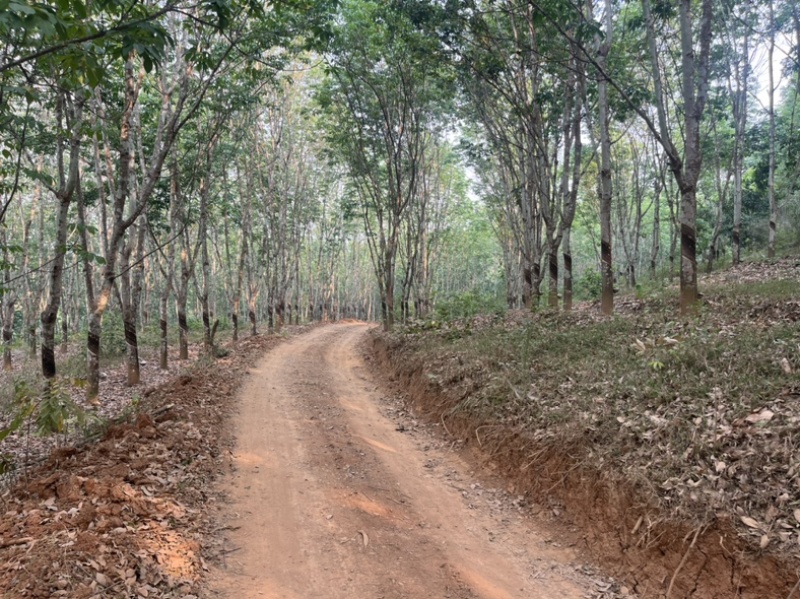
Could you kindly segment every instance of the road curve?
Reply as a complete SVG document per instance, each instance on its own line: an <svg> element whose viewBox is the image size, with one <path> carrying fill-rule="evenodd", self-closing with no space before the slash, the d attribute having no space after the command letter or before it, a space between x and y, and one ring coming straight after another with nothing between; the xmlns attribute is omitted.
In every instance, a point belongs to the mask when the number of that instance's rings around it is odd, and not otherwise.
<svg viewBox="0 0 800 599"><path fill-rule="evenodd" d="M224 567L215 569L212 578L213 596L232 599L414 599L418 598L499 599L582 599L591 595L590 581L578 574L572 553L546 544L547 536L514 510L492 509L490 502L469 500L469 489L475 488L468 465L424 433L404 434L381 411L381 386L366 369L358 349L370 326L362 324L338 324L314 329L273 349L253 371L243 390L234 423L237 445L234 456L235 472L222 482L220 491L229 498L228 515L230 526Z"/></svg>

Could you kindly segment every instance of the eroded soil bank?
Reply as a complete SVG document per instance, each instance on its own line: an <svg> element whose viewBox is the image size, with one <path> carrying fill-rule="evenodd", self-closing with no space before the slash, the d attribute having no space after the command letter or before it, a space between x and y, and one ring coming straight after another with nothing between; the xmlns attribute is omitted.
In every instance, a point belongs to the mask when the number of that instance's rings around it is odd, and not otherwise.
<svg viewBox="0 0 800 599"><path fill-rule="evenodd" d="M607 465L586 460L586 440L575 434L532 435L523 423L510 424L501 406L494 414L472 408L470 398L477 384L466 365L453 380L443 380L439 371L434 372L430 360L430 347L422 353L419 341L404 340L402 335L388 336L377 333L372 336L371 354L375 357L376 370L390 374L418 418L438 426L444 436L461 442L466 456L489 471L503 474L510 490L534 504L533 512L547 511L576 531L569 542L587 553L610 574L625 582L639 597L679 599L785 599L798 593L798 559L762 551L747 538L742 538L733 523L739 518L733 513L710 513L699 523L672 518L651 501L645 488L648 480L625 480Z"/></svg>

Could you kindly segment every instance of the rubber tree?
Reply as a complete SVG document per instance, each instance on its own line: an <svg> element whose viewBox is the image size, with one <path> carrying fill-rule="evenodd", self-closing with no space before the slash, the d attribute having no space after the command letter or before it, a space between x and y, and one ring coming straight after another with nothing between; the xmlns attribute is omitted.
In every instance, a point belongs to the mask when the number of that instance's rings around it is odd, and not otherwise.
<svg viewBox="0 0 800 599"><path fill-rule="evenodd" d="M725 25L726 40L725 51L728 75L727 82L734 127L732 166L734 184L732 246L733 264L739 264L741 260L742 230L742 205L744 189L744 163L745 159L749 92L750 66L750 50L751 46L749 26L740 21L744 15L732 13L737 7L733 7L731 17Z"/></svg>
<svg viewBox="0 0 800 599"><path fill-rule="evenodd" d="M209 224L209 215L211 199L212 175L212 167L218 143L216 136L209 140L208 144L203 150L201 163L203 167L200 183L200 203L198 229L198 238L200 242L200 256L202 272L202 280L199 286L199 301L201 306L204 335L203 350L206 355L213 355L214 335L218 322L217 320L212 329L209 302L212 276L211 272L210 255L208 250Z"/></svg>
<svg viewBox="0 0 800 599"><path fill-rule="evenodd" d="M580 69L573 69L570 46L538 12L534 3L521 4L508 1L497 3L497 10L484 10L473 18L465 17L464 33L453 38L451 53L468 100L470 118L480 124L481 132L491 157L490 164L498 175L491 180L500 184L499 195L506 203L505 214L522 254L522 301L525 308L534 309L539 305L542 280L548 275L550 306L558 306L559 255L563 238L573 219L570 165L580 145L579 136L575 136L575 107L582 106Z"/></svg>
<svg viewBox="0 0 800 599"><path fill-rule="evenodd" d="M597 59L599 74L597 85L598 91L598 121L600 145L599 191L600 199L601 261L601 312L607 315L613 313L614 299L614 279L612 249L611 207L613 192L611 165L611 138L610 127L611 121L609 95L609 84L607 73L609 69L608 58L612 46L613 34L613 13L611 0L606 0L604 15L604 35L597 54Z"/></svg>
<svg viewBox="0 0 800 599"><path fill-rule="evenodd" d="M641 74L627 69L618 74L598 56L597 47L580 35L571 33L560 10L564 8L573 15L579 11L574 6L534 2L538 14L551 25L558 35L571 42L579 58L586 61L601 80L607 81L625 105L640 117L663 150L680 194L679 214L681 253L680 305L682 314L694 311L698 300L696 245L697 241L697 188L703 161L701 142L701 124L709 93L711 44L714 38L714 0L702 0L696 4L689 0L678 1L677 31L674 26L675 19L670 7L660 6L658 14L652 12L650 0L642 0L642 21L649 62L648 85L652 85L651 98L657 117L653 119L647 105L641 101L642 83L631 86ZM664 59L657 32L678 36L680 51L678 66L680 73L679 100L671 107L669 89L665 87ZM668 116L670 106L683 120L678 130L669 123ZM589 22L582 30L598 31L599 27Z"/></svg>
<svg viewBox="0 0 800 599"><path fill-rule="evenodd" d="M3 356L3 371L9 371L13 369L12 354L12 347L14 324L15 307L18 295L16 290L12 285L11 269L13 265L7 232L8 225L3 222L0 226L0 248L2 252L2 264L3 280L0 289L0 300L2 304L2 334Z"/></svg>
<svg viewBox="0 0 800 599"><path fill-rule="evenodd" d="M768 70L768 111L769 133L768 182L769 212L768 257L773 258L776 252L776 239L778 215L778 208L775 190L776 184L776 154L777 140L775 99L777 88L775 80L775 64L774 60L776 45L776 22L774 0L768 0L768 41L768 54L767 58Z"/></svg>
<svg viewBox="0 0 800 599"><path fill-rule="evenodd" d="M681 97L680 110L683 116L683 152L679 150L675 142L676 136L667 121L666 97L662 81L663 77L656 38L656 22L650 7L650 0L643 0L646 33L655 92L655 100L658 122L658 130L647 120L666 154L670 168L681 194L680 211L681 264L680 287L680 304L682 313L694 312L699 296L697 278L697 260L696 256L697 234L696 218L697 210L697 187L703 160L701 141L701 125L709 90L709 64L713 34L713 0L702 0L699 4L699 15L695 17L691 0L680 0L678 17L681 55ZM699 29L696 22L699 16Z"/></svg>
<svg viewBox="0 0 800 599"><path fill-rule="evenodd" d="M160 92L160 114L146 170L140 174L142 183L135 183L136 169L136 151L134 129L134 116L141 94L141 81L135 76L137 60L132 54L123 66L123 94L118 126L119 132L110 228L109 242L100 284L90 309L87 343L87 399L95 401L99 393L99 364L102 321L118 279L118 265L125 240L129 230L144 212L160 178L163 165L183 123L189 95L189 71L179 48L171 75L162 72ZM129 344L134 340L128 336L126 340Z"/></svg>
<svg viewBox="0 0 800 599"><path fill-rule="evenodd" d="M573 114L571 120L573 147L572 178L571 187L564 181L562 188L565 195L564 203L563 228L563 261L564 265L563 286L563 306L565 311L571 311L573 304L573 260L571 240L572 227L576 212L578 200L578 196L583 170L583 144L582 137L583 103L585 84L585 66L577 57L573 47L573 66L576 78L576 84ZM565 165L564 172L568 170Z"/></svg>
<svg viewBox="0 0 800 599"><path fill-rule="evenodd" d="M404 215L417 194L422 163L422 145L428 120L435 113L434 106L439 95L433 83L436 66L430 58L431 44L398 5L369 1L362 2L346 1L341 4L341 18L326 52L327 85L317 94L326 119L329 143L336 148L348 168L353 196L357 198L380 295L383 327L388 330L393 327L395 316L395 293L397 261Z"/></svg>
<svg viewBox="0 0 800 599"><path fill-rule="evenodd" d="M56 187L49 186L57 202L56 221L56 233L47 289L47 299L41 314L42 334L41 357L42 373L46 379L52 379L57 375L55 357L55 330L62 297L63 285L64 263L67 250L68 218L69 210L79 179L80 150L83 138L82 130L84 105L87 97L83 90L71 91L67 89L62 89L57 93L55 110L56 136Z"/></svg>

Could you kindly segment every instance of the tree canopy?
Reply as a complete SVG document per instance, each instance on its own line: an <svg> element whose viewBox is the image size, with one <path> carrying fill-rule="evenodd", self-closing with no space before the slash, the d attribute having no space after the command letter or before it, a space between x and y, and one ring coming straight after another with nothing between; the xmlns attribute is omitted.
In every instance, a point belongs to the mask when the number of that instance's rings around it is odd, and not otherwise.
<svg viewBox="0 0 800 599"><path fill-rule="evenodd" d="M550 0L518 2L471 0L342 0L103 2L6 0L0 3L0 202L3 322L7 368L13 367L10 348L24 337L49 380L57 375L56 332L85 335L89 396L99 396L99 360L108 339L103 322L109 307L121 316L131 384L138 382L138 338L157 322L164 368L174 319L184 357L193 318L202 323L206 351L213 354L218 327L278 328L287 322L350 317L379 320L386 326L482 311L572 309L574 300L599 300L602 311L612 313L615 292L680 280L681 311L692 312L699 301L697 270L754 253L776 254L796 245L800 70L800 18L796 4L773 0L745 3L716 0L593 4Z"/></svg>

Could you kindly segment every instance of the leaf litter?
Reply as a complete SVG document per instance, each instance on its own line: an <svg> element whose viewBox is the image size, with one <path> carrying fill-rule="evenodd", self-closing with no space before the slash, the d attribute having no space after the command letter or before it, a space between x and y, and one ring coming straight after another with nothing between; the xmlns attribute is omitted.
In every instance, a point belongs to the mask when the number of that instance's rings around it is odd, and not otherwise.
<svg viewBox="0 0 800 599"><path fill-rule="evenodd" d="M795 298L800 276L800 260L789 258L771 262L747 263L706 277L700 282L705 295L697 317L678 318L677 293L672 289L615 298L616 317L600 316L597 304L584 303L568 314L545 311L532 315L517 311L504 317L484 316L430 325L416 323L379 341L397 375L409 385L422 385L418 407L435 415L450 431L474 441L500 462L510 453L531 456L518 469L534 473L543 455L561 454L563 472L543 492L556 491L577 467L586 481L588 471L636 491L639 503L655 521L684 522L691 532L716 521L719 534L729 526L751 555L771 554L788 564L797 564L800 553L800 377L800 302ZM634 514L629 529L637 529L626 542L650 547L655 524L633 526L640 514Z"/></svg>
<svg viewBox="0 0 800 599"><path fill-rule="evenodd" d="M105 597L166 598L195 599L203 591L203 573L215 550L208 540L213 537L214 524L206 506L215 499L211 494L211 482L224 470L226 441L221 424L233 406L233 398L250 365L280 340L274 336L255 336L230 346L230 356L211 363L202 359L160 385L146 389L135 410L128 410L126 421L110 426L100 441L80 447L68 445L54 449L43 464L28 471L25 476L4 491L0 503L0 592L4 597L90 599ZM117 390L111 394L132 397L127 391ZM126 402L118 402L117 408L124 412Z"/></svg>

